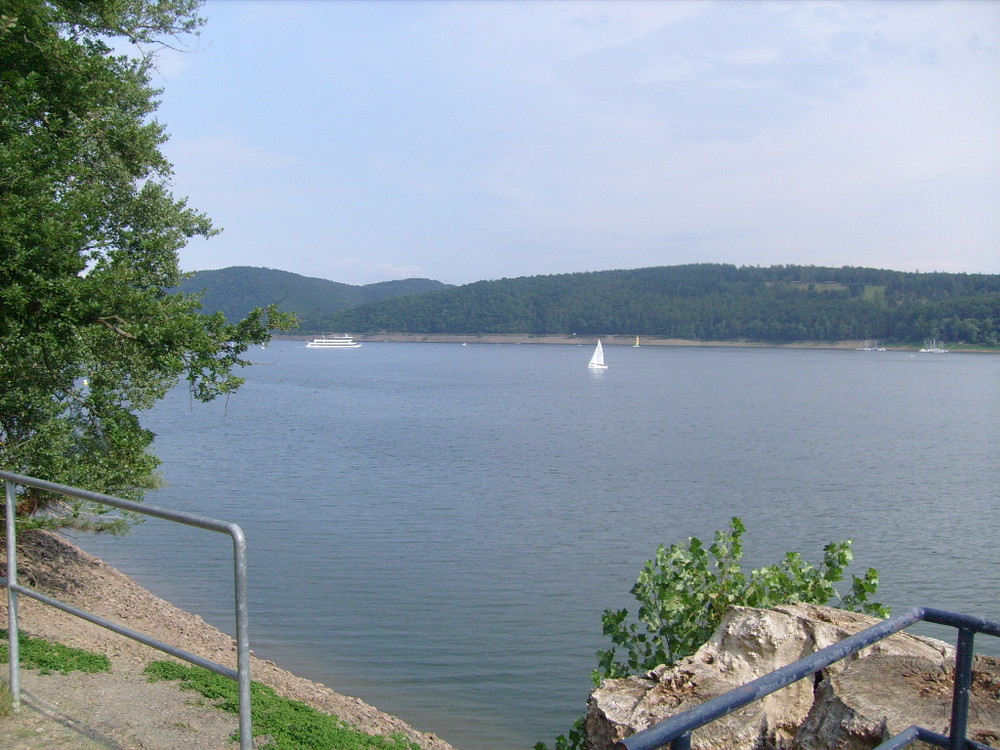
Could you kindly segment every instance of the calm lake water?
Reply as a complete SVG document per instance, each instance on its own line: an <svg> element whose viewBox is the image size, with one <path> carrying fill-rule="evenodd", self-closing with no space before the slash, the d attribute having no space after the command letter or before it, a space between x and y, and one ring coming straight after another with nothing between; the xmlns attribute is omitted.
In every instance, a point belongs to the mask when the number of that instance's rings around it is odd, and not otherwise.
<svg viewBox="0 0 1000 750"><path fill-rule="evenodd" d="M605 607L631 606L628 590L658 544L710 537L736 514L747 522L745 563L754 567L776 561L789 549L818 561L826 541L854 538L858 573L870 564L882 572L881 598L898 612L922 603L1000 619L1000 356L742 348L606 347L607 371L588 371L590 346L369 343L355 351L321 351L287 340L255 352L245 387L226 402L193 405L180 387L148 416L167 484L147 501L239 523L248 536L252 648L285 668L367 701L466 750L512 750L551 740L583 712ZM230 544L224 537L150 519L125 539L78 538L78 542L172 601L232 633ZM977 648L999 654L995 639L979 636ZM953 642L952 633L923 630Z"/></svg>

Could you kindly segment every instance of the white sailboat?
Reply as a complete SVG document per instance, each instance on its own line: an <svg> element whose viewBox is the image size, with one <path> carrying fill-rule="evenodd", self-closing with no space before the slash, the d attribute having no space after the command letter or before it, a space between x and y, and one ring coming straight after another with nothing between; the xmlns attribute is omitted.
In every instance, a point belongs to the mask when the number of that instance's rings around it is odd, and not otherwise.
<svg viewBox="0 0 1000 750"><path fill-rule="evenodd" d="M596 369L607 369L607 366L604 362L603 347L600 339L599 338L593 354L588 365L589 368Z"/></svg>
<svg viewBox="0 0 1000 750"><path fill-rule="evenodd" d="M635 341L633 348L637 348L640 347L640 343L639 336L636 336Z"/></svg>

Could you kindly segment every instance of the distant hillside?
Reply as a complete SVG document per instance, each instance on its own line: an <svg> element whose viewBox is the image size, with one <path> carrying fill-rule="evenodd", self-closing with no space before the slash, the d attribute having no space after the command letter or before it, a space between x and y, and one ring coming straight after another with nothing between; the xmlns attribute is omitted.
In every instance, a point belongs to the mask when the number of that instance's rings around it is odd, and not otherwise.
<svg viewBox="0 0 1000 750"><path fill-rule="evenodd" d="M741 340L772 342L865 340L874 339L887 343L916 343L931 337L954 343L1000 346L1000 275L900 272L856 267L830 268L806 266L740 267L719 263L529 277L488 281L351 308L317 320L321 329L357 332L584 334L590 335L633 334L714 341Z"/></svg>
<svg viewBox="0 0 1000 750"><path fill-rule="evenodd" d="M239 266L221 269L196 272L179 285L179 290L186 293L204 292L203 311L207 313L221 311L229 321L234 322L242 318L253 308L277 303L281 310L298 313L302 330L320 330L313 325L315 319L326 317L340 310L397 297L450 288L448 284L428 279L411 279L382 282L362 286L350 285L273 269Z"/></svg>

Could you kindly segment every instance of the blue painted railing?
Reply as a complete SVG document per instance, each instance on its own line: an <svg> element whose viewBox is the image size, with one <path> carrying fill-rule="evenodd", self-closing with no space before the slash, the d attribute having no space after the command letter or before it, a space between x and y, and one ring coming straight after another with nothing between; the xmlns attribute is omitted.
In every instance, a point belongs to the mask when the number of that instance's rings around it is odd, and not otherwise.
<svg viewBox="0 0 1000 750"><path fill-rule="evenodd" d="M973 642L975 632L1000 637L1000 622L989 620L928 607L917 607L876 624L843 640L693 708L670 717L617 743L617 750L654 750L669 745L672 750L690 750L693 731L803 678L818 672L832 664L920 621L952 626L958 629L955 675L949 736L945 736L913 725L878 746L877 750L894 750L905 747L918 740L950 750L994 750L988 746L966 739L972 674Z"/></svg>

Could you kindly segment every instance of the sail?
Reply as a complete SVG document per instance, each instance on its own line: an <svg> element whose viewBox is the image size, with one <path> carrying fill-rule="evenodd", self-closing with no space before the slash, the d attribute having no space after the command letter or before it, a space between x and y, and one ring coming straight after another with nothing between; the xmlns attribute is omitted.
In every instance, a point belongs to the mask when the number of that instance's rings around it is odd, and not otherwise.
<svg viewBox="0 0 1000 750"><path fill-rule="evenodd" d="M603 347L600 339L599 339L596 346L588 367L598 369L606 369L607 367L604 362Z"/></svg>

